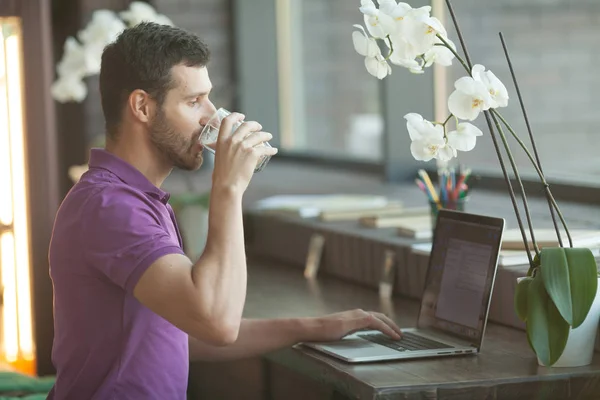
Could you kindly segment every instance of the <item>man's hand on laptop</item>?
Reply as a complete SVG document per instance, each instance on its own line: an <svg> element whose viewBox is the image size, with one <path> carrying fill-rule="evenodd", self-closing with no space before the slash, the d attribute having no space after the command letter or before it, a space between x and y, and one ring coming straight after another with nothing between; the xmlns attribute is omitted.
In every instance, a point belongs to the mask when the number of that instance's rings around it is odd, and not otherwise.
<svg viewBox="0 0 600 400"><path fill-rule="evenodd" d="M347 311L323 316L315 319L317 323L311 324L311 328L308 334L310 340L304 340L317 342L322 341L333 341L338 340L349 334L362 330L368 329L377 330L387 335L393 339L400 339L401 335L401 330L390 318L383 314L375 312L367 312L360 309Z"/></svg>

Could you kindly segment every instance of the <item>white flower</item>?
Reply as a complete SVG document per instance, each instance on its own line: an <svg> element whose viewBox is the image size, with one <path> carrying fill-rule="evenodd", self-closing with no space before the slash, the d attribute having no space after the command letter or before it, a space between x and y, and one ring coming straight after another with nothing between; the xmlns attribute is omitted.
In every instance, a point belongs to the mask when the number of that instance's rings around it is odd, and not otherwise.
<svg viewBox="0 0 600 400"><path fill-rule="evenodd" d="M458 118L471 121L477 118L480 112L490 109L491 99L490 94L484 84L480 81L475 80L471 77L462 77L455 82L455 91L449 96L448 103L449 111Z"/></svg>
<svg viewBox="0 0 600 400"><path fill-rule="evenodd" d="M391 68L387 62L383 57L380 55L374 58L365 57L365 66L368 72L379 79L382 79L391 74L392 72Z"/></svg>
<svg viewBox="0 0 600 400"><path fill-rule="evenodd" d="M367 35L364 29L361 25L352 25L357 28L361 30L352 32L352 36L354 47L356 52L361 55L366 57L375 58L377 55L381 55L381 52L376 40L372 38Z"/></svg>
<svg viewBox="0 0 600 400"><path fill-rule="evenodd" d="M120 20L114 12L106 10L97 10L92 14L92 19L85 28L78 33L78 39L82 42L85 52L85 66L87 75L94 75L99 73L101 62L101 56L105 46L114 41L118 36L126 27L124 23Z"/></svg>
<svg viewBox="0 0 600 400"><path fill-rule="evenodd" d="M87 172L89 168L87 164L84 164L80 165L74 165L68 168L68 174L73 183L77 183L85 172Z"/></svg>
<svg viewBox="0 0 600 400"><path fill-rule="evenodd" d="M428 67L435 63L442 66L448 66L452 65L452 61L455 57L452 51L443 45L438 45L436 44L429 50L424 54L425 67ZM444 38L450 45L456 51L456 47L453 42L446 38ZM443 43L438 39L437 43Z"/></svg>
<svg viewBox="0 0 600 400"><path fill-rule="evenodd" d="M397 65L403 66L407 68L412 68L415 64L419 64L414 60L419 55L414 46L408 41L406 37L399 34L389 36L392 44L393 52L390 57L390 61Z"/></svg>
<svg viewBox="0 0 600 400"><path fill-rule="evenodd" d="M165 25L174 25L172 21L167 17L161 14L158 14L154 8L146 2L135 1L130 4L129 10L120 13L121 18L131 27L145 21L148 22L153 22Z"/></svg>
<svg viewBox="0 0 600 400"><path fill-rule="evenodd" d="M455 156L455 151L447 146L445 141L443 127L440 125L435 125L429 121L423 119L421 115L414 113L409 113L404 117L407 121L407 128L412 141L411 146L411 153L416 160L424 161L428 161L435 158L446 161Z"/></svg>
<svg viewBox="0 0 600 400"><path fill-rule="evenodd" d="M444 37L448 36L446 30L438 19L427 14L419 9L416 9L411 12L409 16L415 22L410 25L407 33L408 39L415 48L418 54L423 54L430 50L439 40L436 35L439 34Z"/></svg>
<svg viewBox="0 0 600 400"><path fill-rule="evenodd" d="M401 38L397 38L397 40L392 42L394 47L393 52L390 56L389 61L396 65L402 66L408 69L412 72L416 72L418 73L423 72L423 62L419 62L416 58L416 54L411 50L410 44Z"/></svg>
<svg viewBox="0 0 600 400"><path fill-rule="evenodd" d="M87 74L87 69L85 63L85 50L77 40L73 37L69 37L65 40L63 55L61 60L57 65L57 72L60 77L67 76L82 78Z"/></svg>
<svg viewBox="0 0 600 400"><path fill-rule="evenodd" d="M457 130L449 132L447 136L448 145L454 149L460 151L471 151L475 147L476 143L476 136L482 136L483 134L481 130L475 126L466 122L457 124Z"/></svg>
<svg viewBox="0 0 600 400"><path fill-rule="evenodd" d="M92 19L84 29L78 33L78 37L85 47L92 46L105 48L103 47L114 41L117 37L126 27L124 23L117 16L114 12L107 10L97 10L92 15Z"/></svg>
<svg viewBox="0 0 600 400"><path fill-rule="evenodd" d="M392 34L396 31L396 26L392 17L380 11L375 5L372 0L361 0L361 5L360 10L364 15L364 22L370 34L376 38L384 38Z"/></svg>
<svg viewBox="0 0 600 400"><path fill-rule="evenodd" d="M80 77L76 76L63 76L54 82L51 88L51 91L53 98L62 103L72 101L79 102L83 101L87 94L87 87Z"/></svg>
<svg viewBox="0 0 600 400"><path fill-rule="evenodd" d="M474 79L482 82L485 86L490 94L491 98L490 108L505 107L508 105L508 100L509 98L507 89L501 81L490 71L485 71L485 67L479 64L475 64L472 69L472 75Z"/></svg>
<svg viewBox="0 0 600 400"><path fill-rule="evenodd" d="M412 8L409 4L402 2L398 3L394 0L379 0L379 10L383 13L391 17L396 22L397 26L401 26L400 22L401 24L412 9Z"/></svg>
<svg viewBox="0 0 600 400"><path fill-rule="evenodd" d="M437 154L436 159L442 161L449 161L453 158L457 156L457 154L456 150L447 144L443 147L439 148Z"/></svg>
<svg viewBox="0 0 600 400"><path fill-rule="evenodd" d="M368 72L379 79L382 79L391 73L391 68L382 55L379 47L375 39L368 36L363 27L359 25L353 25L361 30L359 31L354 31L352 37L355 50L361 55L365 57L365 66Z"/></svg>

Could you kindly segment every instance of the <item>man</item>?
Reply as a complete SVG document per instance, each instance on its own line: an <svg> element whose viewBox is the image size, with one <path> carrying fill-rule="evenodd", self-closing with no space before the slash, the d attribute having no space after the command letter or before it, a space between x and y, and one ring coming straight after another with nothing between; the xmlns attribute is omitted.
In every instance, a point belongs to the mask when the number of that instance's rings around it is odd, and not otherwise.
<svg viewBox="0 0 600 400"><path fill-rule="evenodd" d="M194 171L202 164L202 147L198 142L201 129L216 109L209 99L211 84L206 67L209 57L209 50L196 36L177 28L149 23L143 23L122 33L103 53L100 76L100 88L107 135L106 149L93 149L90 156L89 168L63 201L57 215L49 251L50 269L54 287L55 333L53 360L57 369L57 381L48 398L55 399L185 399L189 359L222 360L254 356L303 341L324 341L338 339L357 329L374 328L398 339L400 330L384 315L356 310L317 318L262 320L242 319L247 283L242 218L242 198L260 156L276 154L276 149L258 145L273 138L257 122L247 121L231 134L232 126L245 118L235 112L223 121L217 145L210 202L209 235L203 255L193 263L183 252L174 214L167 202L170 196L159 188L174 167Z"/></svg>

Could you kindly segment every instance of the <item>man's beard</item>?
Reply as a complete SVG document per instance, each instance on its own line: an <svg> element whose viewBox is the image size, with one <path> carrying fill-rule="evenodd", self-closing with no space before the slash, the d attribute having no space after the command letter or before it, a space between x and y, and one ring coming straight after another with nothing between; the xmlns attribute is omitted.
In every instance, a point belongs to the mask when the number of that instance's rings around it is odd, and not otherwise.
<svg viewBox="0 0 600 400"><path fill-rule="evenodd" d="M162 109L158 107L157 113L150 129L150 140L167 162L181 169L190 171L197 170L201 165L203 160L201 155L193 153L192 150L198 139L199 133L192 135L192 139L190 143L170 125Z"/></svg>

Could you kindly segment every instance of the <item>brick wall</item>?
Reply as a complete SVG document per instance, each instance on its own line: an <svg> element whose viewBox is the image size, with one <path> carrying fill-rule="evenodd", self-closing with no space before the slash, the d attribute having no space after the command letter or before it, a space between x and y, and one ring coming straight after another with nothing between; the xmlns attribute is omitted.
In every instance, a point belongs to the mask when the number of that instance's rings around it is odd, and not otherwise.
<svg viewBox="0 0 600 400"><path fill-rule="evenodd" d="M600 77L594 67L600 60L600 56L593 45L600 40L600 3L596 0L504 0L489 1L472 0L460 0L453 3L473 62L482 64L493 71L505 84L511 97L509 107L501 110L525 140L527 136L517 97L504 56L498 34L503 31L533 129L545 172L549 175L580 174L592 177L600 171L600 160L596 155L596 146L599 142L596 113L598 104L596 95L600 90ZM485 128L485 119L480 117L477 124L484 130L484 136L475 150L460 157L464 162L476 166L487 166L499 169L491 140ZM453 89L454 81L465 73L457 62L452 68L448 80L449 90ZM533 172L525 155L519 149L515 153L522 170ZM452 39L459 45L449 15L445 24Z"/></svg>

